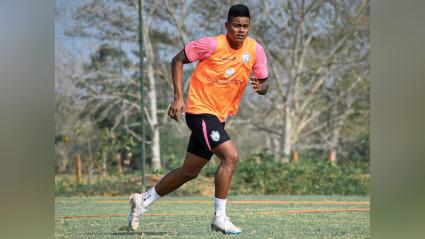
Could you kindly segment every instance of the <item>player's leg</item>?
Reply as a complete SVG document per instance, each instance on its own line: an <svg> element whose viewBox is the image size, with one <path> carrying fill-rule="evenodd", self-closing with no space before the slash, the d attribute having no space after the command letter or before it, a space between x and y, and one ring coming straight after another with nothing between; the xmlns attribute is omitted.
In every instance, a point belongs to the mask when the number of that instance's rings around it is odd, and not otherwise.
<svg viewBox="0 0 425 239"><path fill-rule="evenodd" d="M234 143L230 139L213 149L214 154L222 161L216 172L215 179L215 214L212 221L211 226L213 230L220 231L226 234L237 234L241 233L241 229L235 226L229 219L226 214L226 209L227 197L229 190L233 173L236 167L239 158L237 149Z"/></svg>
<svg viewBox="0 0 425 239"><path fill-rule="evenodd" d="M233 141L230 140L225 142L213 149L214 154L220 159L221 163L216 172L215 179L215 198L226 199L227 197L231 182L232 176L237 164L239 156L238 155L238 151Z"/></svg>
<svg viewBox="0 0 425 239"><path fill-rule="evenodd" d="M154 187L156 191L161 197L164 196L178 188L185 183L197 177L199 173L208 161L207 159L201 157L191 153L187 152L185 160L182 166L170 172L162 178L158 184Z"/></svg>
<svg viewBox="0 0 425 239"><path fill-rule="evenodd" d="M194 119L188 118L187 122L192 131L188 144L186 157L183 165L179 168L172 171L162 178L160 182L154 187L159 195L163 196L173 191L178 188L186 182L191 180L197 177L199 173L206 164L210 159L212 157L213 153L209 151L205 144L202 140L201 134L199 126L200 124L199 119Z"/></svg>
<svg viewBox="0 0 425 239"><path fill-rule="evenodd" d="M129 226L134 230L138 229L141 218L147 207L155 201L178 188L186 182L191 180L197 176L201 170L212 156L213 155L199 139L194 133L192 133L189 142L185 159L182 166L170 172L161 179L159 183L151 188L146 192L142 194L138 193L133 193L130 197L131 210L129 216Z"/></svg>

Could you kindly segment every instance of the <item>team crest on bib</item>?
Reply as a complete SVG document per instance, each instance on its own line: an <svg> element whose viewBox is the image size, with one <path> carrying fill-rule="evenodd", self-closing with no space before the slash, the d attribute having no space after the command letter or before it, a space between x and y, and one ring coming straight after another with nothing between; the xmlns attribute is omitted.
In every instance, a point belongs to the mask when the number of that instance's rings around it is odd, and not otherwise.
<svg viewBox="0 0 425 239"><path fill-rule="evenodd" d="M230 77L235 73L235 69L233 68L228 68L225 73L226 77Z"/></svg>
<svg viewBox="0 0 425 239"><path fill-rule="evenodd" d="M210 135L213 141L217 142L218 140L219 142L220 136L220 135L218 131L212 131Z"/></svg>
<svg viewBox="0 0 425 239"><path fill-rule="evenodd" d="M246 52L242 54L242 59L243 63L248 63L248 62L250 58L250 54Z"/></svg>

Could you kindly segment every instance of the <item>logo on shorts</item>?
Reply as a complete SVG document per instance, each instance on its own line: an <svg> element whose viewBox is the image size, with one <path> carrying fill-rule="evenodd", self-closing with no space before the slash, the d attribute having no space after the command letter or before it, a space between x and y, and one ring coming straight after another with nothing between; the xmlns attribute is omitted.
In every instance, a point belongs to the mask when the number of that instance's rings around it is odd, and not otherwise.
<svg viewBox="0 0 425 239"><path fill-rule="evenodd" d="M218 131L217 131L212 131L210 135L213 141L217 142L218 140L219 142L220 136Z"/></svg>
<svg viewBox="0 0 425 239"><path fill-rule="evenodd" d="M248 62L250 58L250 54L246 52L242 54L242 59L243 63L248 63Z"/></svg>

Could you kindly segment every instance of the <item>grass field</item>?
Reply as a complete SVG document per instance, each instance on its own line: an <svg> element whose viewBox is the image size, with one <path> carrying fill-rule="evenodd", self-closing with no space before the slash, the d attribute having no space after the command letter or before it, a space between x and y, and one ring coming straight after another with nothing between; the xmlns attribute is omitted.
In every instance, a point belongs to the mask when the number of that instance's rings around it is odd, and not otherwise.
<svg viewBox="0 0 425 239"><path fill-rule="evenodd" d="M229 238L370 238L370 229L369 198L357 196L231 196L228 202L227 213L235 224L242 228L242 234L225 236ZM55 198L55 238L197 238L222 238L223 234L211 231L210 222L213 211L213 199L206 197L165 197L153 204L142 221L142 228L135 232L127 231L123 228L127 223L127 215L129 208L129 204L125 197L71 197L71 198Z"/></svg>

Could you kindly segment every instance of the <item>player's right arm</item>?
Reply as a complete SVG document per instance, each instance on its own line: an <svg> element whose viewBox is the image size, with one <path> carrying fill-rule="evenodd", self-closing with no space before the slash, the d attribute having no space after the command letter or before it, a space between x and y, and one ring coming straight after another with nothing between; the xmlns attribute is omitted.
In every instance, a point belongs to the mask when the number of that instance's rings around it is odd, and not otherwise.
<svg viewBox="0 0 425 239"><path fill-rule="evenodd" d="M168 111L168 115L173 119L177 121L178 121L181 114L184 110L185 104L184 105L183 94L182 86L183 72L183 64L191 63L190 62L185 53L184 49L183 49L175 56L173 58L171 62L172 74L172 78L174 89L174 99Z"/></svg>
<svg viewBox="0 0 425 239"><path fill-rule="evenodd" d="M180 51L177 55L173 57L171 64L172 70L172 77L174 88L174 100L169 109L168 114L172 119L178 120L185 107L183 99L182 81L183 75L183 64L200 61L209 57L215 50L217 46L217 43L214 37L205 37L197 40L192 41L185 45L184 49Z"/></svg>

